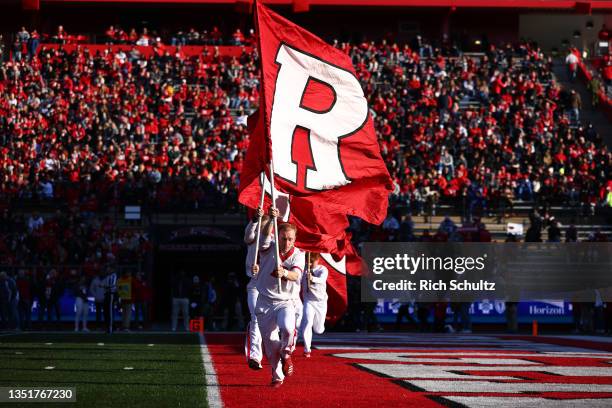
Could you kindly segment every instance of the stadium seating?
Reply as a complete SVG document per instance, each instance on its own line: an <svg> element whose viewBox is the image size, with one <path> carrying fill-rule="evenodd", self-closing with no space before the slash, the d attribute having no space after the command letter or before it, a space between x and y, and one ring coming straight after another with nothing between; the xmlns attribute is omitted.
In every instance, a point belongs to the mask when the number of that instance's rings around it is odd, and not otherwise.
<svg viewBox="0 0 612 408"><path fill-rule="evenodd" d="M247 145L246 116L257 106L259 84L256 55L252 48L226 47L223 53L203 47L200 53L184 53L180 48L84 45L63 46L42 44L35 57L15 58L2 66L0 82L1 105L0 142L0 206L36 204L63 205L93 212L135 203L150 211L235 210L238 178ZM579 122L580 109L572 109L573 95L558 85L551 70L551 62L538 48L526 43L490 48L485 54L464 54L454 46L437 49L420 39L413 44L401 46L387 42L337 45L351 56L370 103L383 154L397 187L391 208L420 215L435 207L460 209L464 217L506 211L524 205L562 206L587 214L609 205L612 183L607 180L611 155L594 129Z"/></svg>

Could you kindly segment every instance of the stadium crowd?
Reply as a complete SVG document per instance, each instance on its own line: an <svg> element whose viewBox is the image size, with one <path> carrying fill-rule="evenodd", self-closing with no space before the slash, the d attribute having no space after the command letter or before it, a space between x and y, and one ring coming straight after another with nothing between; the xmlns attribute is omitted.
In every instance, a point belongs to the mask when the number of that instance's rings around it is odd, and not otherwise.
<svg viewBox="0 0 612 408"><path fill-rule="evenodd" d="M33 235L10 241L18 254L30 255L29 244L40 250L42 258L51 260L51 253L65 253L63 246L90 240L86 249L75 248L75 252L83 254L83 261L77 266L78 259L70 260L75 264L59 269L40 260L37 266L22 265L0 273L0 329L19 328L26 331L32 327L31 307L36 303L37 323L47 327L52 324L58 325L61 320L61 298L68 293L74 297L76 311L75 330L87 330L88 309L95 304L97 330L102 327L102 313L108 289L105 282L109 275L118 270L117 265L129 265L118 273L116 311L121 310L119 323L124 330L149 327L151 302L154 297L143 273L133 274L133 266L150 251L150 246L145 236L129 233L113 241L107 233L111 229L107 220L101 224L95 221L75 227L72 223L73 216L65 218L60 214L47 221L34 214L27 220L10 220L5 212L3 219L3 231L19 230L18 222ZM245 303L240 294L244 292L244 284L233 271L221 283L206 274L188 274L182 269L171 280L172 309L171 314L171 330L189 330L189 320L204 316L206 330L232 330L242 328L246 314ZM375 227L353 220L351 230L356 246L366 241L425 242L491 242L491 235L484 224L477 219L458 226L450 217L445 217L434 232L415 233L410 215L403 215L400 222L391 213L380 227ZM437 303L403 305L398 314L396 328L400 330L404 317L422 331L471 331L471 321L467 312L469 304ZM376 305L360 301L360 282L349 276L348 286L350 302L347 313L338 327L345 330L381 330L373 310ZM535 211L530 216L530 225L525 238L525 242L577 242L578 234L575 225L570 225L563 234L555 217ZM575 304L581 314L575 316L576 331L589 333L605 326L595 318L595 310L591 304ZM47 253L46 242L56 235L71 237L70 242L56 242L54 251ZM515 303L508 312L515 314L508 319L508 331L518 331ZM587 238L592 242L607 242L610 237L598 230ZM77 240L68 232L74 228L82 239ZM517 242L518 237L509 235L505 242ZM448 306L453 311L452 318L447 314ZM11 252L2 252L2 256L11 256ZM132 309L136 313L132 321ZM34 257L30 264L36 265ZM606 323L607 330L612 326Z"/></svg>
<svg viewBox="0 0 612 408"><path fill-rule="evenodd" d="M538 49L526 43L516 46L492 47L482 58L463 55L455 49L439 52L426 46L412 47L384 43L380 45L365 43L347 48L353 59L375 115L375 126L379 133L383 155L399 188L397 202L410 207L413 213L420 213L428 201L445 200L467 208L469 214L476 208L485 209L509 206L517 199L575 206L582 204L589 206L609 205L612 184L609 179L611 154L591 125L583 126L580 122L581 101L578 93L562 89L553 78L550 60Z"/></svg>
<svg viewBox="0 0 612 408"><path fill-rule="evenodd" d="M106 284L108 277L115 274L115 266L109 265L91 276L75 268L65 272L52 267L37 267L33 268L21 266L14 273L0 272L0 330L31 330L35 321L39 329L63 328L62 320L65 314L74 315L74 331L89 331L88 322L95 321L97 330L103 328L103 318L106 325L110 314L106 314L107 308L115 313L121 309L121 326L128 332L132 326L141 329L150 324L150 309L153 299L151 290L144 274L140 272L135 274L132 269L124 269L118 282L124 288L129 287L128 295L115 298L112 302L108 301L109 288ZM89 319L90 308L95 312L95 319ZM132 308L136 312L132 321ZM31 316L34 311L37 316Z"/></svg>
<svg viewBox="0 0 612 408"><path fill-rule="evenodd" d="M152 46L165 44L174 46L197 45L227 45L238 46L255 44L254 30L250 29L245 35L239 27L230 33L228 33L216 26L209 29L198 29L194 27L170 33L160 33L156 30L151 30L145 27L139 30L131 27L128 32L118 25L111 25L100 35L73 34L68 32L61 24L53 33L39 33L36 29L29 31L23 26L14 36L10 50L14 58L19 59L23 56L31 56L35 55L41 43L70 45L75 44L94 44Z"/></svg>
<svg viewBox="0 0 612 408"><path fill-rule="evenodd" d="M80 265L86 279L93 279L106 261L135 263L151 249L146 236L118 232L110 219L99 219L93 214L127 204L140 204L146 211L237 210L236 193L247 142L246 116L257 107L259 80L257 53L244 51L239 58L226 58L214 52L193 57L165 52L142 55L135 48L127 52L109 48L98 54L81 45L73 51L40 47L37 33L23 30L10 60L0 65L0 209L4 210L0 231L0 254L5 264L36 265L31 271L23 268L38 288L51 277L64 276L79 288L81 272L50 270L53 264ZM370 105L382 153L397 187L391 202L391 213L380 229L354 221L351 228L356 241L430 240L443 241L490 241L490 234L474 215L511 207L514 200L584 208L588 214L600 206L612 206L611 154L594 128L579 121L582 105L578 95L560 87L552 75L551 60L532 44L492 47L483 55L467 55L451 45L437 48L418 37L411 43L402 46L384 41L350 45L337 43L353 60ZM441 201L464 209L469 223L459 228L446 218L436 232L415 236L410 214L431 213ZM20 217L12 209L25 201L57 204L62 210L54 218ZM539 221L534 217L529 239L539 240L546 229L550 242L563 239L555 221ZM107 32L108 42L150 45L157 41L137 44L147 32L125 35L112 26ZM189 30L170 41L179 45L215 43L214 36L196 36ZM172 288L183 299L190 283L181 281ZM15 297L1 293L3 314ZM58 34L66 32L59 29L52 42L68 43ZM565 240L571 240L576 229L569 228ZM235 45L251 41L252 34ZM230 303L222 308L231 313Z"/></svg>
<svg viewBox="0 0 612 408"><path fill-rule="evenodd" d="M0 200L25 199L56 200L91 212L132 202L154 210L170 209L179 211L197 208L234 208L237 179L247 142L246 113L258 100L256 56L246 54L230 61L222 61L219 56L187 58L167 53L148 58L132 53L106 51L100 55L92 55L83 47L72 53L49 49L30 59L10 61L0 67L0 92L3 96L0 106L0 144L2 151L0 159Z"/></svg>
<svg viewBox="0 0 612 408"><path fill-rule="evenodd" d="M58 211L52 216L46 218L35 212L28 216L13 213L6 208L0 216L0 248L1 270L3 274L0 278L0 319L5 327L12 321L23 329L29 328L31 319L29 314L34 300L37 300L38 318L41 322L46 315L47 321L60 319L60 299L66 288L73 290L75 295L82 280L89 282L107 273L109 268L120 269L126 267L134 269L143 264L152 247L146 234L136 230L120 230L109 217L99 218L75 211L67 212ZM93 291L90 295L100 300L100 294ZM8 279L13 284L4 284Z"/></svg>
<svg viewBox="0 0 612 408"><path fill-rule="evenodd" d="M130 52L108 50L94 55L83 46L69 53L61 49L45 49L36 56L9 61L0 68L0 143L3 153L0 159L0 195L4 198L55 200L92 209L114 207L135 202L153 210L211 208L235 209L238 176L247 145L246 116L257 105L259 84L256 51L230 59L211 54L188 58L181 54L161 53L147 58L134 49ZM417 215L441 200L452 203L472 214L475 208L483 211L510 206L517 199L591 208L611 205L610 153L592 126L580 124L580 95L561 88L553 78L550 59L530 43L490 49L483 57L463 55L457 48L435 48L419 39L413 44L401 46L385 43L339 44L352 58L370 103L383 154L398 188L392 204Z"/></svg>

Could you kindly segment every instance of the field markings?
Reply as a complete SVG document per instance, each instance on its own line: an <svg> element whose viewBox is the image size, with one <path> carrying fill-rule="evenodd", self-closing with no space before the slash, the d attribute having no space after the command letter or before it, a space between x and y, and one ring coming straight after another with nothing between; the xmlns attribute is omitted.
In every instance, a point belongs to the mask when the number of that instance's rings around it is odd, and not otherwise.
<svg viewBox="0 0 612 408"><path fill-rule="evenodd" d="M367 364L359 363L358 366L387 377L392 378L437 379L453 379L506 380L519 379L523 376L518 373L526 373L541 372L561 376L584 377L612 377L612 368L595 366L498 366L452 365L453 366L435 365L409 364ZM487 375L486 372L502 372L507 375ZM462 374L465 372L483 372L479 375L470 375Z"/></svg>
<svg viewBox="0 0 612 408"><path fill-rule="evenodd" d="M612 384L559 383L536 382L503 382L477 381L466 381L412 380L405 380L403 381L426 392L449 393L502 393L506 394L511 393L538 393L557 392L580 393L612 393Z"/></svg>
<svg viewBox="0 0 612 408"><path fill-rule="evenodd" d="M481 408L485 407L500 408L531 408L535 407L544 408L574 408L578 406L593 408L609 408L612 404L612 399L607 398L597 399L577 399L579 400L565 399L531 398L529 397L518 398L512 397L480 397L458 396L441 397L441 399L446 401L446 406L454 406L453 402L459 406L476 407Z"/></svg>
<svg viewBox="0 0 612 408"><path fill-rule="evenodd" d="M203 333L199 333L200 349L203 362L205 379L207 392L207 400L209 408L221 408L223 407L218 380L213 364L212 357L208 349Z"/></svg>

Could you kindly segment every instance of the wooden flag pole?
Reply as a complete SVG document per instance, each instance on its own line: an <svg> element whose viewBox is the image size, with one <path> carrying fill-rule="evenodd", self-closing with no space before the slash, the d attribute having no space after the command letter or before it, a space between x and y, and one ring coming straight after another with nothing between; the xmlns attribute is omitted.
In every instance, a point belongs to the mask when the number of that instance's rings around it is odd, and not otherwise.
<svg viewBox="0 0 612 408"><path fill-rule="evenodd" d="M307 289L309 293L311 290L311 271L310 256L310 252L307 252L307 261L306 259L307 266L306 264L307 272Z"/></svg>
<svg viewBox="0 0 612 408"><path fill-rule="evenodd" d="M274 183L274 175L273 158L271 150L271 143L270 130L267 122L265 88L264 79L265 75L262 74L261 82L260 101L262 101L261 107L264 126L264 135L268 138L269 148L268 152L270 157L270 177L271 189L272 207L275 207L276 201L276 197ZM258 0L253 1L253 8L254 26L256 30L257 38L257 49L261 59L262 53L263 55L261 44L261 33L259 25L259 17L257 12L258 4ZM278 225L276 217L274 217L274 234L276 235L275 244L276 263L279 264L280 259L278 237ZM278 276L278 294L282 293L281 278ZM261 68L263 73L263 64L260 59Z"/></svg>
<svg viewBox="0 0 612 408"><path fill-rule="evenodd" d="M254 260L254 264L258 264L258 258L260 242L260 238L262 226L262 216L258 216L258 223L256 235ZM259 208L263 210L264 201L265 193L265 185L263 179L262 182L262 188L259 206ZM255 278L256 280L259 276L259 272Z"/></svg>
<svg viewBox="0 0 612 408"><path fill-rule="evenodd" d="M281 266L280 260L279 245L279 239L278 228L277 217L273 217L275 239L275 250L276 262L278 266ZM276 202L276 198L274 182L274 173L273 158L271 158L270 163L270 181L271 187L272 207L275 207ZM278 282L278 294L282 293L281 282L281 278L277 276Z"/></svg>

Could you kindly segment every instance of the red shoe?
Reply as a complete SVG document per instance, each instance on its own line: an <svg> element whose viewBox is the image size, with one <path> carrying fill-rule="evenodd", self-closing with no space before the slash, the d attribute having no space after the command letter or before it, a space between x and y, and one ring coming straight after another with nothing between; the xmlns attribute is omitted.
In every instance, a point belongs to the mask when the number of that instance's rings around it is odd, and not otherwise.
<svg viewBox="0 0 612 408"><path fill-rule="evenodd" d="M311 353L309 352L304 352L304 357L307 358L311 358Z"/></svg>
<svg viewBox="0 0 612 408"><path fill-rule="evenodd" d="M291 377L294 373L294 369L290 354L289 356L288 354L282 361L282 368L283 374L287 377Z"/></svg>
<svg viewBox="0 0 612 408"><path fill-rule="evenodd" d="M253 370L259 370L263 368L261 364L261 363L254 359L249 359L248 364L249 368Z"/></svg>
<svg viewBox="0 0 612 408"><path fill-rule="evenodd" d="M279 388L283 384L283 380L273 380L271 383L271 387L275 388Z"/></svg>

